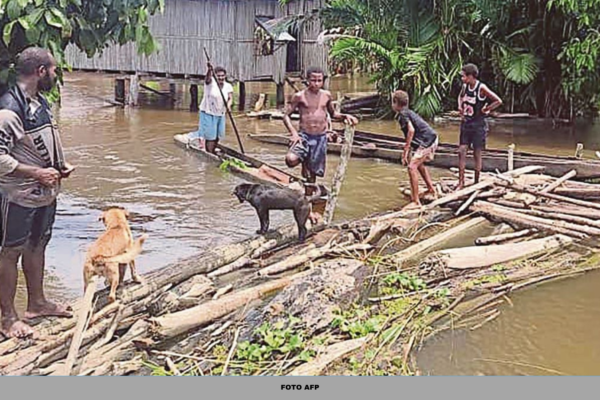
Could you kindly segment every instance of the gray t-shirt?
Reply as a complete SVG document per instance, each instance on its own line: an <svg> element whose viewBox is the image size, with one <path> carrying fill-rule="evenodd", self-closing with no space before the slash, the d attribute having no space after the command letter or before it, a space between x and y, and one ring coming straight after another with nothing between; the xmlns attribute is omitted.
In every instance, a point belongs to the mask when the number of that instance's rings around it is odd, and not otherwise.
<svg viewBox="0 0 600 400"><path fill-rule="evenodd" d="M60 189L60 182L51 187L44 186L34 179L15 176L13 172L19 163L42 168L54 167L60 169L64 164L64 158L62 146L56 123L48 107L35 99L28 99L29 115L44 122L26 132L22 119L11 109L0 109L0 193L10 201L25 207L35 208L50 205L55 201Z"/></svg>
<svg viewBox="0 0 600 400"><path fill-rule="evenodd" d="M416 150L420 147L427 148L433 144L437 138L436 132L415 112L407 108L405 108L399 113L398 122L406 138L408 134L408 122L411 122L415 131L414 136L411 143L411 147Z"/></svg>

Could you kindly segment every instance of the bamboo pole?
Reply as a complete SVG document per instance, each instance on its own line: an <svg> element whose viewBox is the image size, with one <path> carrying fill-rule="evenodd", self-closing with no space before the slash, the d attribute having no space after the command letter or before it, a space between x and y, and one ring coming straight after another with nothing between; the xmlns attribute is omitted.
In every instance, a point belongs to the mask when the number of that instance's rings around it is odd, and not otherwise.
<svg viewBox="0 0 600 400"><path fill-rule="evenodd" d="M83 338L83 334L88 324L90 315L93 311L93 307L92 303L94 295L96 291L97 283L97 276L93 276L86 289L81 309L79 310L77 322L64 367L60 374L63 375L70 375L78 354Z"/></svg>
<svg viewBox="0 0 600 400"><path fill-rule="evenodd" d="M341 151L340 161L333 181L331 194L327 203L324 215L324 222L326 225L330 225L332 221L340 191L345 178L348 163L351 153L355 130L354 126L350 124L346 124L344 133L345 137L345 142Z"/></svg>

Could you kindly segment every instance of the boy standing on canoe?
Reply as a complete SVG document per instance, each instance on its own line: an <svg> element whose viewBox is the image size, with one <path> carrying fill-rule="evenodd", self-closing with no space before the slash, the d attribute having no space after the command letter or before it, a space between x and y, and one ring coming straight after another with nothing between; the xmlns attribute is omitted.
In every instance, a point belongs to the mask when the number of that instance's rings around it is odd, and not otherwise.
<svg viewBox="0 0 600 400"><path fill-rule="evenodd" d="M485 148L488 126L485 119L488 114L502 104L502 100L484 84L478 80L478 69L476 65L472 64L467 64L462 67L461 76L463 86L458 98L458 106L462 121L460 131L459 154L459 183L457 190L463 189L465 182L465 177L466 159L468 148L472 146L474 155L475 167L475 179L474 183L478 183L482 166L482 152Z"/></svg>
<svg viewBox="0 0 600 400"><path fill-rule="evenodd" d="M323 177L325 173L327 146L328 114L335 120L344 120L353 125L357 125L358 121L353 115L337 113L333 105L331 93L322 89L325 77L323 69L311 67L307 71L307 76L309 83L307 89L300 91L293 96L291 102L287 105L284 116L284 124L291 134L291 142L290 149L286 157L286 163L288 167L295 167L302 162L302 174L309 182L314 183L317 176ZM292 125L291 114L298 110L300 117L299 126L300 132Z"/></svg>
<svg viewBox="0 0 600 400"><path fill-rule="evenodd" d="M398 114L398 123L406 138L402 159L403 165L407 165L410 180L411 192L411 203L404 208L417 208L421 206L419 192L418 177L419 173L423 178L427 187L427 191L424 196L428 195L435 198L437 197L435 189L425 163L433 160L438 144L438 137L435 131L416 113L408 108L409 100L408 94L404 91L399 90L393 93L392 102L392 107ZM410 156L411 148L414 152L411 158Z"/></svg>

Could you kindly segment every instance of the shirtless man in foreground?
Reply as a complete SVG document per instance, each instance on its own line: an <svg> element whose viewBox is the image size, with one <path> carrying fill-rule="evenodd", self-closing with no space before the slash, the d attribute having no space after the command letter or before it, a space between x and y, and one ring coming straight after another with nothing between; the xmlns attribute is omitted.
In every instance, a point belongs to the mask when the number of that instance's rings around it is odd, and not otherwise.
<svg viewBox="0 0 600 400"><path fill-rule="evenodd" d="M315 183L317 176L324 177L325 173L327 146L328 114L335 120L343 120L355 126L359 121L353 115L337 113L333 105L331 93L322 89L326 75L321 68L311 67L307 70L308 88L295 94L286 108L283 121L291 136L290 149L286 156L286 163L288 167L295 167L302 163L302 175L311 183ZM299 126L300 132L293 126L290 115L298 109L300 117Z"/></svg>

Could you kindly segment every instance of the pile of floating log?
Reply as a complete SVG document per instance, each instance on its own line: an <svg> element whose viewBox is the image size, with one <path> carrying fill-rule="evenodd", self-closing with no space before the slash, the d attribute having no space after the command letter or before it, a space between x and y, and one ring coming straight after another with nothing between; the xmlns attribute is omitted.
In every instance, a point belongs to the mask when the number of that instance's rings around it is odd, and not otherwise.
<svg viewBox="0 0 600 400"><path fill-rule="evenodd" d="M372 93L350 93L345 95L341 102L341 112L355 114L365 118L373 117L381 100L381 96L377 93Z"/></svg>
<svg viewBox="0 0 600 400"><path fill-rule="evenodd" d="M475 329L497 317L510 292L541 282L578 275L599 266L590 243L576 248L571 244L600 234L599 203L566 195L565 189L595 190L594 185L582 187L571 181L572 173L558 179L536 174L541 168L532 166L500 174L485 174L480 183L448 193L419 210L389 212L328 227L321 225L311 228L312 236L304 243L296 243L296 226L283 228L275 233L212 249L202 254L145 275L143 285L129 284L119 290L117 303L107 304L107 290L98 291L93 308L82 324L75 320L49 320L36 326L40 336L25 340L10 339L0 342L0 373L15 375L40 374L120 375L153 373L157 369L168 374L281 374L300 375L323 374L374 374L376 366L389 365L388 373L412 374L418 369L412 360L414 350L433 333L458 326ZM287 346L256 362L240 352L254 342L260 349L257 334L267 329L277 330L307 354ZM490 225L490 221L504 223L487 236L473 238L473 246L452 248L452 239ZM343 360L359 352L362 367L354 370ZM454 183L446 179L439 184L450 189ZM299 323L303 330L295 336L291 332ZM466 215L469 211L482 215L475 218ZM363 304L361 313L350 312ZM304 336L302 348L297 339Z"/></svg>

